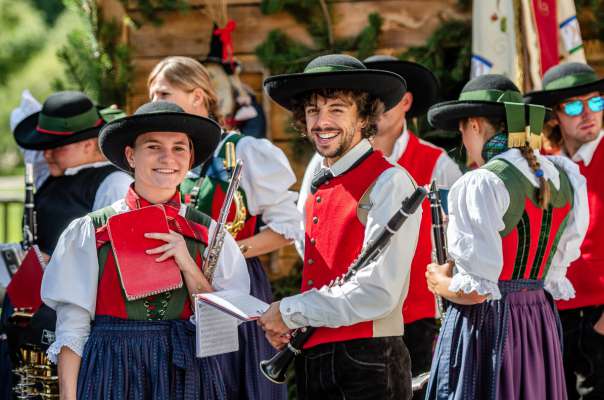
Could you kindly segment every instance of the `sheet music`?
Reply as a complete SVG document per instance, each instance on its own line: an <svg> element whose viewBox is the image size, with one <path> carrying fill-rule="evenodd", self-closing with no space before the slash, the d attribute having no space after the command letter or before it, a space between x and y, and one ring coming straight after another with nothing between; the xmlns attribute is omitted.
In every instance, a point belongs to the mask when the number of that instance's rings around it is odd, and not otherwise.
<svg viewBox="0 0 604 400"><path fill-rule="evenodd" d="M246 293L241 292L237 290L225 290L209 293L197 294L197 299L206 303L214 307L243 321L252 321L257 319L268 309L269 305L261 300Z"/></svg>
<svg viewBox="0 0 604 400"><path fill-rule="evenodd" d="M201 301L197 300L195 304L196 334L196 353L197 357L206 357L236 351L239 349L238 335L238 321L233 317Z"/></svg>

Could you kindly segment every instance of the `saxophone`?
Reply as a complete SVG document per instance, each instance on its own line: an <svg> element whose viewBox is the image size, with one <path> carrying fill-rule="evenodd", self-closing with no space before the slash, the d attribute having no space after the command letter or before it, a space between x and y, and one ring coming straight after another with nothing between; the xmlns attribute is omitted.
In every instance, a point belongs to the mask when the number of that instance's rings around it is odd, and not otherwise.
<svg viewBox="0 0 604 400"><path fill-rule="evenodd" d="M224 237L227 232L227 219L233 199L239 194L238 189L240 183L243 164L242 160L237 160L232 172L224 202L221 208L216 228L208 243L208 252L202 269L208 282L212 283L213 276L223 245ZM235 226L235 221L231 226Z"/></svg>

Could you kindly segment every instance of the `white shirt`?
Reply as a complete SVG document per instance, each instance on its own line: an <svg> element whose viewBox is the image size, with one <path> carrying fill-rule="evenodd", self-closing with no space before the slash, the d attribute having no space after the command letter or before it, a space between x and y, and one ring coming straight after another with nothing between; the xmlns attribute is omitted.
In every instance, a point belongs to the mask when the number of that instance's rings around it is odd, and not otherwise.
<svg viewBox="0 0 604 400"><path fill-rule="evenodd" d="M236 158L243 160L243 166L240 185L245 194L249 213L254 216L261 216L262 222L266 225L263 229L269 228L291 240L302 240L303 234L299 229L301 217L296 207L297 193L288 190L296 181L296 177L283 151L268 140L255 138L250 136L244 136L238 142L236 148ZM218 156L224 142L232 135L238 133L232 132L223 139L215 152L214 157ZM187 175L195 179L199 176L191 172Z"/></svg>
<svg viewBox="0 0 604 400"><path fill-rule="evenodd" d="M341 286L329 288L312 289L304 293L282 299L280 305L280 310L284 321L288 327L292 329L305 326L326 327L348 326L359 322L379 319L390 314L403 294L403 300L408 290L410 266L416 247L421 217L421 207L417 212L410 216L398 232L394 235L390 244L377 260L360 270L352 279ZM415 183L405 170L399 166L394 166L381 173L370 193L370 202L373 206L368 212L367 223L365 227L363 245L377 237L391 217L400 209L403 200L415 190ZM341 175L372 146L365 139L350 150L329 168L334 176ZM303 204L307 198L300 198L299 202Z"/></svg>
<svg viewBox="0 0 604 400"><path fill-rule="evenodd" d="M587 167L590 164L594 154L598 147L601 141L604 136L604 130L601 130L599 133L597 138L590 142L581 145L577 151L572 158L573 161L578 162L583 162Z"/></svg>
<svg viewBox="0 0 604 400"><path fill-rule="evenodd" d="M502 180L492 172L485 169L480 168L467 173L454 184L449 193L449 220L447 235L449 255L455 262L457 272L453 277L449 289L455 292L462 290L466 293L476 291L493 299L501 298L497 282L503 267L503 253L500 233L504 228L503 217L510 204L510 196ZM574 191L574 204L565 229L561 236L545 282L545 288L557 299L568 299L574 297L574 289L565 276L568 265L580 255L580 247L588 227L589 216L585 178L580 173L576 164L564 157L556 156L543 156L535 152L546 179L551 180L557 190L560 186L559 174L554 163L566 172ZM495 157L506 160L520 170L533 186L539 187L537 179L518 149L511 149Z"/></svg>
<svg viewBox="0 0 604 400"><path fill-rule="evenodd" d="M54 363L62 347L66 346L81 356L90 332L90 322L94 319L99 278L99 268L94 224L88 215L73 221L62 234L49 263L44 272L41 290L41 296L44 303L57 311L56 340L48 350L49 357ZM245 260L232 236L226 234L215 272L213 286L216 290L229 289L236 289L245 293L250 292L250 281ZM120 214L129 210L123 199L111 205ZM209 230L210 237L217 225L213 220ZM182 204L179 214L185 216L186 206Z"/></svg>
<svg viewBox="0 0 604 400"><path fill-rule="evenodd" d="M461 168L444 152L437 160L432 176L431 180L435 180L438 188L448 190L462 175ZM324 158L316 152L311 159L305 171L301 187L297 207L304 221L304 210L305 200L308 194L313 177L320 168ZM403 155L408 146L410 132L406 128L406 122L403 132L397 139L394 145L392 153L387 159L394 165L398 165L398 161ZM302 236L300 240L295 242L296 248L302 258L304 254L304 239ZM436 147L430 143L420 139L420 142L429 146Z"/></svg>

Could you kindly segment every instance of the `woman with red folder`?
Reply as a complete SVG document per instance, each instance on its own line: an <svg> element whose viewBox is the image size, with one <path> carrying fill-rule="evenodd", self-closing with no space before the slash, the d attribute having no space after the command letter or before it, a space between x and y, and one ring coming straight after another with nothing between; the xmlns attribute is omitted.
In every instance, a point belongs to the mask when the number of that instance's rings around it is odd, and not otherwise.
<svg viewBox="0 0 604 400"><path fill-rule="evenodd" d="M288 189L296 182L296 178L283 151L267 140L244 135L236 131L224 131L220 143L210 159L200 168L193 168L181 185L181 191L186 198L195 199L190 202L197 209L217 219L225 195L228 178L223 162L227 144L232 143L235 148L236 158L243 160L240 189L242 207L247 211L240 230L233 234L246 258L250 276L251 294L270 304L273 299L269 280L258 256L275 251L289 244L294 240L302 240L301 216L295 205L297 195ZM186 57L168 57L159 62L148 77L149 95L151 100L166 100L176 103L187 112L221 121L218 98L208 71L199 61ZM274 384L263 377L259 369L259 361L273 357L275 351L265 338L263 331L256 324L242 324L239 328L239 341L243 343L238 352L218 356L229 400L283 400L287 398L286 387Z"/></svg>
<svg viewBox="0 0 604 400"><path fill-rule="evenodd" d="M202 163L211 155L219 141L220 128L213 120L185 113L173 103L157 102L143 105L131 116L109 124L100 132L99 143L104 155L117 167L133 174L134 182L125 198L108 207L73 221L63 233L44 275L42 287L42 300L57 312L56 342L47 351L52 361L58 362L61 399L226 399L224 384L215 358L195 359L194 326L188 319L192 316L190 294L228 288L249 293L249 278L245 262L234 240L227 234L211 285L201 272L202 260L208 237L217 226L208 216L181 204L178 186L189 169ZM173 259L182 276L183 285L179 288L160 292L157 285L144 288L148 294L134 300L128 294L133 285L140 288L140 282L131 279L132 259L144 259L143 249L133 256L117 254L118 238L123 242L124 231L107 229L109 217L151 205L162 205L169 227L168 233L147 233L144 237L166 243L144 251L151 262ZM156 284L164 285L165 277L158 273ZM128 237L134 247L140 247L135 237ZM144 220L144 225L153 225L152 221Z"/></svg>

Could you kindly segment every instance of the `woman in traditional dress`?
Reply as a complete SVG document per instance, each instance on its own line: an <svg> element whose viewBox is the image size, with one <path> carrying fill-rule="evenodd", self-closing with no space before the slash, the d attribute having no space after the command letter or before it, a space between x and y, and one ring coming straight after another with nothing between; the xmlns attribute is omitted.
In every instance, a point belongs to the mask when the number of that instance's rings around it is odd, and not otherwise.
<svg viewBox="0 0 604 400"><path fill-rule="evenodd" d="M252 295L268 303L272 303L272 293L267 274L257 257L277 250L302 237L301 218L295 204L297 196L288 189L295 183L296 178L283 151L267 140L242 135L235 131L223 131L222 139L211 159L201 168L193 169L181 186L181 191L185 197L190 199L196 208L217 219L226 191L228 177L224 165L226 143L235 144L236 158L243 160L240 190L242 200L237 208L244 208L245 220L240 222L239 232L232 232L246 259L250 275ZM203 65L194 59L185 57L169 57L157 64L149 76L148 83L150 99L172 101L188 112L220 121L221 117L218 108L219 101L212 87L209 74ZM259 362L274 356L274 350L265 338L263 331L255 324L241 324L239 330L240 351L219 356L229 399L279 400L287 398L286 387L269 382L260 372ZM233 205L229 221L233 220L237 205Z"/></svg>
<svg viewBox="0 0 604 400"><path fill-rule="evenodd" d="M568 264L579 256L579 247L586 232L588 213L585 181L575 164L563 158L541 156L538 151L545 112L543 107L522 103L521 93L512 82L500 75L486 75L474 79L465 86L458 100L436 104L429 111L429 121L435 127L449 130L460 129L467 155L481 167L464 175L452 186L448 199L449 204L448 249L451 262L445 265L429 264L426 273L429 289L448 300L449 305L439 337L432 365L427 399L534 399L561 400L566 398L559 323L552 299L574 297L574 290L565 276Z"/></svg>
<svg viewBox="0 0 604 400"><path fill-rule="evenodd" d="M219 141L220 128L213 120L188 114L173 103L158 102L143 105L131 116L109 124L103 128L99 140L102 152L114 165L133 174L134 182L124 199L72 222L61 236L43 278L42 300L57 312L56 340L48 351L50 358L57 361L62 399L226 399L223 382L216 361L211 358L195 359L194 326L189 320L192 313L190 297L196 293L229 288L249 292L249 278L244 260L234 240L227 234L211 284L204 276L200 268L208 237L217 226L208 216L181 204L178 186L191 166L198 166L211 155ZM181 288L130 301L124 294L124 281L114 255L107 227L108 217L154 204L162 204L170 227L170 233L147 233L146 237L167 242L146 252L157 257L158 262L172 257L181 271L184 284Z"/></svg>

